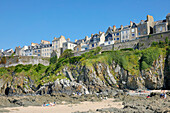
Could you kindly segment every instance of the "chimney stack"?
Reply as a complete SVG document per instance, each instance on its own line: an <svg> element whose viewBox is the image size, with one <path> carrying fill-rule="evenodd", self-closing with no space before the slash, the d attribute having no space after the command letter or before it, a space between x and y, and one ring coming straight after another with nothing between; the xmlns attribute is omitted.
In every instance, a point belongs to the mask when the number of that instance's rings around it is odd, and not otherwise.
<svg viewBox="0 0 170 113"><path fill-rule="evenodd" d="M133 24L131 20L130 23L131 28Z"/></svg>
<svg viewBox="0 0 170 113"><path fill-rule="evenodd" d="M121 31L123 29L123 25L121 25Z"/></svg>
<svg viewBox="0 0 170 113"><path fill-rule="evenodd" d="M67 41L70 41L70 38L67 38Z"/></svg>
<svg viewBox="0 0 170 113"><path fill-rule="evenodd" d="M57 39L55 36L54 39Z"/></svg>
<svg viewBox="0 0 170 113"><path fill-rule="evenodd" d="M75 42L77 42L77 39L75 39Z"/></svg>
<svg viewBox="0 0 170 113"><path fill-rule="evenodd" d="M113 28L113 32L117 31L116 30L116 26L114 24Z"/></svg>
<svg viewBox="0 0 170 113"><path fill-rule="evenodd" d="M91 39L93 36L93 34L91 34Z"/></svg>
<svg viewBox="0 0 170 113"><path fill-rule="evenodd" d="M88 36L85 36L85 40L87 41L88 40Z"/></svg>
<svg viewBox="0 0 170 113"><path fill-rule="evenodd" d="M99 30L99 34L102 34L101 30L100 32Z"/></svg>
<svg viewBox="0 0 170 113"><path fill-rule="evenodd" d="M84 40L82 40L82 43L84 43Z"/></svg>
<svg viewBox="0 0 170 113"><path fill-rule="evenodd" d="M147 15L147 21L155 22L154 21L154 20L153 16Z"/></svg>

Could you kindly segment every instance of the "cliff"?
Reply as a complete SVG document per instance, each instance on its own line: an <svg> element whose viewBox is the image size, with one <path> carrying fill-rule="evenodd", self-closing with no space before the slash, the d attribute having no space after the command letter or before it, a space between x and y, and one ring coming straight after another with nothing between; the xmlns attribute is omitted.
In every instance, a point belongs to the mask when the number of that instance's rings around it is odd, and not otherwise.
<svg viewBox="0 0 170 113"><path fill-rule="evenodd" d="M14 67L4 68L0 68L0 94L12 95L31 94L48 94L63 93L70 94L74 93L79 92L83 94L102 93L108 93L110 89L116 88L125 89L130 89L134 90L139 89L169 89L170 76L169 65L170 58L169 53L170 49L166 46L162 48L158 47L154 47L148 48L144 50L131 50L111 51L100 54L99 49L85 53L80 56L74 57L61 58L55 63L48 66L44 66L40 64L36 65L18 65Z"/></svg>

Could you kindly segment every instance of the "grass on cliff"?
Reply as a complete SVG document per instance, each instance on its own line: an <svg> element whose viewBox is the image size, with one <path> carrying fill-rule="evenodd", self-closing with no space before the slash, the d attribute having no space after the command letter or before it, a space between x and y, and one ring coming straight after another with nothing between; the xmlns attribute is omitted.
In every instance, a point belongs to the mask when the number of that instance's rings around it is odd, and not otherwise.
<svg viewBox="0 0 170 113"><path fill-rule="evenodd" d="M170 50L169 45L169 43L164 43L160 42L162 43L156 43L152 44L152 47L142 50L125 49L121 50L113 51L109 51L99 54L101 49L100 47L97 48L89 52L84 53L80 56L71 56L73 55L69 53L72 51L68 51L58 59L53 59L54 63L52 63L48 66L40 65L42 64L34 65L18 65L14 67L4 68L5 67L0 68L0 79L2 78L7 81L11 81L14 77L15 78L25 79L25 77L29 78L37 85L43 84L49 82L49 81L53 81L57 79L62 79L66 78L63 74L61 70L66 66L69 68L74 68L74 69L81 66L88 66L94 68L94 64L101 63L106 64L110 66L113 65L113 61L117 64L118 64L133 75L139 75L140 70L144 70L151 67L154 61L159 58L160 54L161 55L165 56Z"/></svg>

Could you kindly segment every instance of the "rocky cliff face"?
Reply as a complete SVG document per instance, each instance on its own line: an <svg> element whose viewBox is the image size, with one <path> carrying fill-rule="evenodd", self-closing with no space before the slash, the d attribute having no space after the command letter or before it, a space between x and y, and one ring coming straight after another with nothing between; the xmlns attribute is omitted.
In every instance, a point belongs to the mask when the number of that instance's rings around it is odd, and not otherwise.
<svg viewBox="0 0 170 113"><path fill-rule="evenodd" d="M170 79L169 78L170 73L169 72L169 64L170 56L168 55L164 58L161 54L158 59L153 62L152 67L149 68L144 70L139 71L139 74L135 74L131 73L113 61L110 66L109 65L105 63L97 62L90 66L77 64L77 65L68 66L64 66L61 70L57 72L56 76L61 75L61 74L67 77L67 79L58 79L53 82L49 82L42 85L35 85L33 79L32 81L29 77L21 76L12 76L10 80L8 80L1 78L0 81L0 93L1 95L6 94L6 95L27 94L50 94L52 95L56 93L64 93L71 94L79 92L79 93L84 94L88 94L105 92L109 92L110 89L115 88L125 89L125 88L134 90L137 89L160 89L164 88L168 89L169 88L169 84L168 83Z"/></svg>

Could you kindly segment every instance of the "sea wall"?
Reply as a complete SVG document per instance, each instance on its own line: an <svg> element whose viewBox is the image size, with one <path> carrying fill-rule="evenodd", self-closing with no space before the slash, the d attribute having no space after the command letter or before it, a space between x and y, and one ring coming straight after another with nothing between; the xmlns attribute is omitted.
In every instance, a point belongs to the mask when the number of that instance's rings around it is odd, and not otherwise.
<svg viewBox="0 0 170 113"><path fill-rule="evenodd" d="M0 67L6 67L15 66L19 64L27 65L29 64L36 65L34 64L39 64L39 63L44 65L47 66L49 65L49 58L47 58L36 56L15 56L11 57L6 57L6 64L0 64Z"/></svg>

